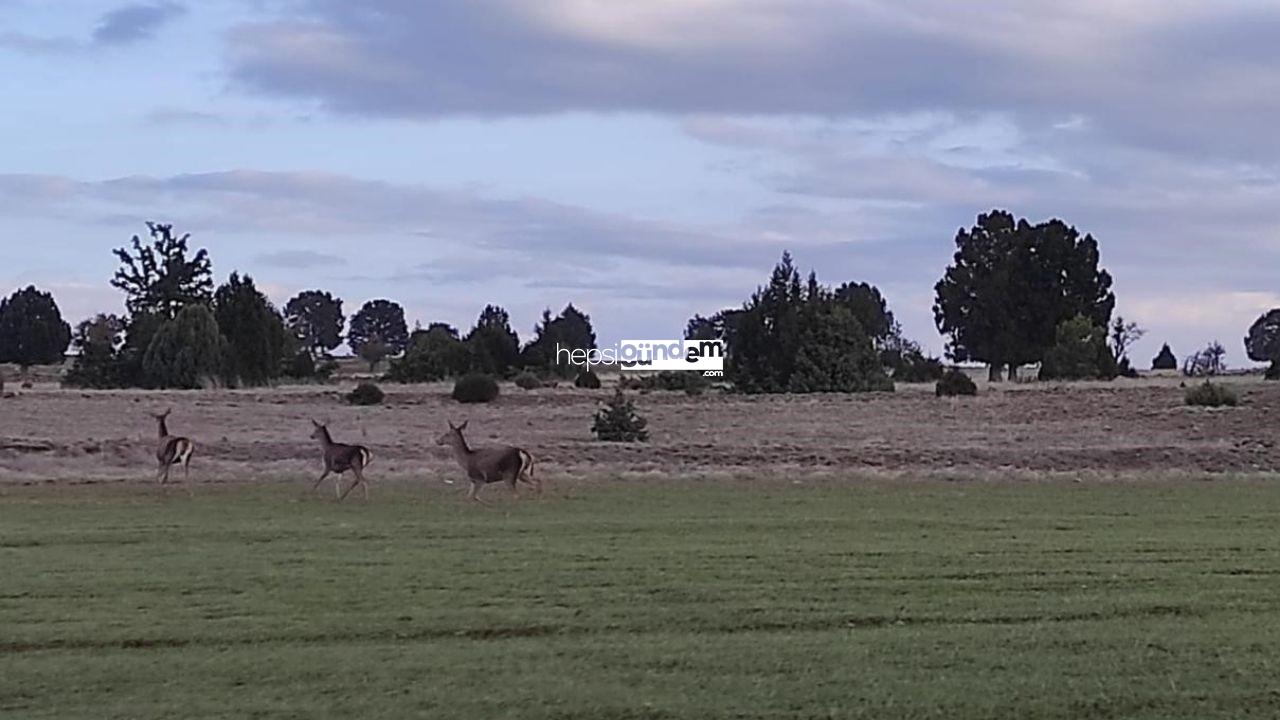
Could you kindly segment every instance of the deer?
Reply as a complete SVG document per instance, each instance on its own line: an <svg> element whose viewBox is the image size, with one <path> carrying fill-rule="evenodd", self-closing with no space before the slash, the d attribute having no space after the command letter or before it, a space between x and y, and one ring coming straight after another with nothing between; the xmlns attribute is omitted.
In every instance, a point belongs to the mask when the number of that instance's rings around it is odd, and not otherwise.
<svg viewBox="0 0 1280 720"><path fill-rule="evenodd" d="M365 500L369 499L368 485L362 473L372 460L372 452L365 446L337 443L333 441L326 424L313 420L313 427L311 438L319 441L323 455L324 471L311 487L313 493L330 474L336 474L340 477L335 478L335 495L340 503L357 485L363 488ZM344 492L340 493L342 482L340 476L349 470L355 475L355 482Z"/></svg>
<svg viewBox="0 0 1280 720"><path fill-rule="evenodd" d="M528 452L520 448L508 446L472 449L468 444L463 434L469 420L457 426L448 421L449 430L437 438L437 445L450 447L455 459L464 471L471 483L468 499L484 504L479 495L482 488L489 483L504 482L511 488L513 494L518 497L517 481L534 486L538 494L542 494L542 481L534 477L534 457Z"/></svg>
<svg viewBox="0 0 1280 720"><path fill-rule="evenodd" d="M170 435L167 425L167 419L172 411L172 407L161 413L152 414L158 425L158 442L156 456L158 463L157 482L162 485L168 482L171 470L174 465L182 464L184 471L184 482L190 495L192 493L189 477L189 467L191 458L195 448L194 442L186 437Z"/></svg>

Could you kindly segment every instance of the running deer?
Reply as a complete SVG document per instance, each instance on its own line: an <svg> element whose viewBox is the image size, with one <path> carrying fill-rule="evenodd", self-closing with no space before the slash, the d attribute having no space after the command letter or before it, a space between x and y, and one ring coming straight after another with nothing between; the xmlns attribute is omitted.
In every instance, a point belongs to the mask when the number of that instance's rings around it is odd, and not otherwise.
<svg viewBox="0 0 1280 720"><path fill-rule="evenodd" d="M358 485L363 488L365 500L369 499L368 485L362 473L368 466L372 459L372 453L367 447L333 442L326 424L312 420L314 428L311 438L319 441L323 453L324 471L312 488L314 492L330 474L336 474L340 477L335 478L335 494L340 502ZM351 470L356 478L354 483L344 492L339 493L341 486L341 475Z"/></svg>
<svg viewBox="0 0 1280 720"><path fill-rule="evenodd" d="M508 446L473 449L469 447L463 435L469 422L465 421L457 427L449 422L449 430L437 439L437 445L450 447L458 464L462 467L471 483L467 498L481 503L479 493L485 484L505 481L514 494L518 497L517 481L533 485L538 493L542 492L542 480L534 478L534 459L530 453L522 449Z"/></svg>
<svg viewBox="0 0 1280 720"><path fill-rule="evenodd" d="M189 465L195 446L193 441L185 437L170 435L167 426L167 418L173 412L171 408L164 412L152 414L158 424L158 442L156 455L158 462L157 481L162 485L168 482L172 466L180 464L184 467L184 483L187 487L188 492L192 493L189 481Z"/></svg>

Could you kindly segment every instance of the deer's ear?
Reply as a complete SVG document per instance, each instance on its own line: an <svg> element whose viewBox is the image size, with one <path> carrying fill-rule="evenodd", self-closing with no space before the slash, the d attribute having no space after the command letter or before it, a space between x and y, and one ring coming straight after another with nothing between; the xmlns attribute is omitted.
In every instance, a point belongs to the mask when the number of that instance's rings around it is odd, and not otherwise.
<svg viewBox="0 0 1280 720"><path fill-rule="evenodd" d="M457 430L461 431L466 429L468 425L469 421L470 420L465 420L461 425L457 427Z"/></svg>
<svg viewBox="0 0 1280 720"><path fill-rule="evenodd" d="M317 428L321 427L320 423L313 419L311 419L313 426Z"/></svg>

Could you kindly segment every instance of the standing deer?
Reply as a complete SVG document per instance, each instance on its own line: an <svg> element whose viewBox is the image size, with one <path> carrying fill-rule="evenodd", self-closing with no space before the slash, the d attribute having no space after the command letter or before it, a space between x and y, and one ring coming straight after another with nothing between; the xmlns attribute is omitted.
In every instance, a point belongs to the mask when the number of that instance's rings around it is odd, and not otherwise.
<svg viewBox="0 0 1280 720"><path fill-rule="evenodd" d="M474 449L469 447L463 435L469 422L465 421L458 427L449 422L449 430L437 439L437 445L450 447L458 464L462 467L471 483L467 498L482 503L478 494L485 484L497 482L506 482L514 494L518 497L517 480L533 485L538 493L542 492L542 480L534 478L534 460L531 454L523 449L508 446Z"/></svg>
<svg viewBox="0 0 1280 720"><path fill-rule="evenodd" d="M362 472L372 460L372 453L367 447L334 442L325 424L312 420L314 428L311 438L319 441L323 453L324 471L312 487L312 491L316 490L329 475L336 473L339 477L335 478L335 494L340 502L358 485L363 488L365 500L369 499L368 486ZM350 469L357 479L346 491L339 494L341 486L341 475Z"/></svg>
<svg viewBox="0 0 1280 720"><path fill-rule="evenodd" d="M153 414L158 424L158 442L156 455L158 463L157 481L162 485L168 482L172 466L180 464L184 467L184 483L187 487L188 493L192 493L189 478L189 465L195 446L194 442L188 438L170 435L167 426L167 418L173 412L171 408L164 412Z"/></svg>

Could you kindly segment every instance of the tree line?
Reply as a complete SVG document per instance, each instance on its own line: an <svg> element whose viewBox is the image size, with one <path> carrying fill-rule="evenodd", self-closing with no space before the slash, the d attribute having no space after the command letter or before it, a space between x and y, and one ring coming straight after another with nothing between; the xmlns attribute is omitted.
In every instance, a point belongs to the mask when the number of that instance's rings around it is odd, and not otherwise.
<svg viewBox="0 0 1280 720"><path fill-rule="evenodd" d="M589 349L598 346L590 317L570 303L557 316L545 309L530 341L522 343L503 307L487 304L466 334L443 322L409 330L402 306L388 299L370 300L348 319L341 299L319 289L303 291L278 310L248 276L235 272L215 287L210 254L165 224L147 223L148 235L112 252L120 264L110 283L125 294L126 315L100 314L70 328L50 294L29 286L0 301L0 361L28 365L61 362L70 344L79 350L63 381L77 387L193 388L214 385L260 386L284 378L323 378L335 368L331 353L344 342L373 369L390 359L386 378L402 382L434 381L473 372L508 378L521 371L571 378L579 369L557 362L555 346ZM1110 274L1101 267L1098 241L1058 219L1035 224L996 209L956 233L953 260L935 286L934 318L951 362L988 364L992 380L1015 379L1018 367L1038 363L1040 379L1110 378L1136 372L1127 352L1145 331L1113 314L1116 303ZM924 353L919 344L905 337L880 290L866 281L824 286L812 271L805 278L785 252L767 281L741 305L706 316L694 315L685 326L686 339L723 339L728 350L726 376L742 392L849 392L892 389L893 383L937 380L945 370L943 360ZM1244 341L1250 360L1271 363L1267 377L1280 377L1280 311L1277 307L1256 320ZM1183 372L1208 375L1221 370L1225 350L1216 343L1184 360ZM1177 359L1166 343L1151 367L1177 369Z"/></svg>

